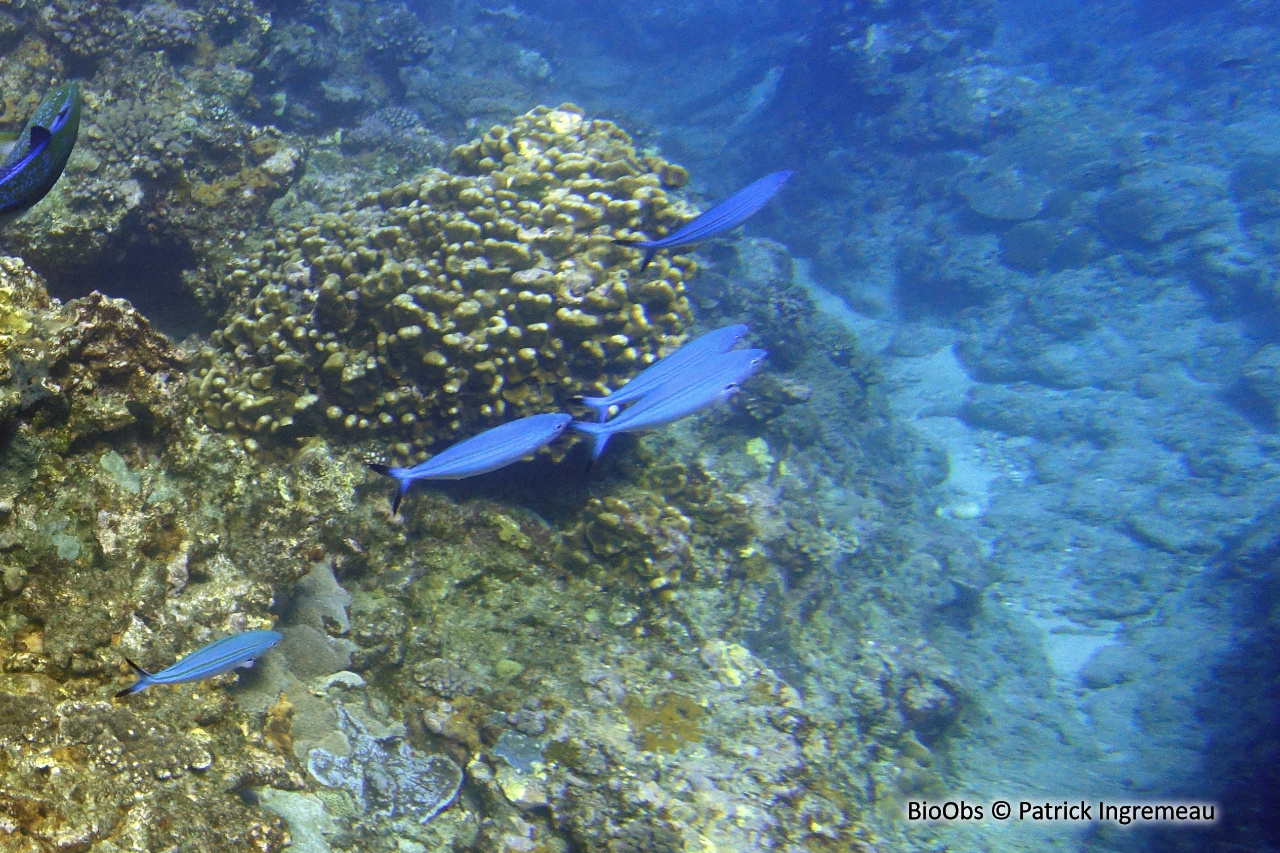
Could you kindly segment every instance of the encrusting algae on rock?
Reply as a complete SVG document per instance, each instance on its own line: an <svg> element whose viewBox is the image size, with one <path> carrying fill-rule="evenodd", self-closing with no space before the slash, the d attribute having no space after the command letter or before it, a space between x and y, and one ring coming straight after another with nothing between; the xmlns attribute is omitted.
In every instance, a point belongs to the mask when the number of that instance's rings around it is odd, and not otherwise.
<svg viewBox="0 0 1280 853"><path fill-rule="evenodd" d="M661 260L640 277L636 253L613 242L634 230L666 230L684 219L684 209L663 189L682 185L686 173L659 158L639 155L624 132L611 122L585 119L576 107L540 107L454 151L461 175L434 169L421 178L368 196L337 214L319 214L305 227L287 228L230 271L220 286L231 307L214 339L221 349L193 374L192 386L211 425L261 438L289 439L325 431L394 440L401 455L491 424L562 407L574 395L617 386L676 344L691 319L683 285L691 263Z"/></svg>
<svg viewBox="0 0 1280 853"><path fill-rule="evenodd" d="M8 415L15 438L0 467L0 554L7 625L0 738L12 759L0 800L0 847L7 849L169 850L198 840L207 851L302 849L308 837L330 850L392 851L405 838L430 850L662 851L770 849L791 853L873 849L861 789L833 782L828 770L847 752L862 770L889 744L909 744L883 778L907 766L916 787L930 782L928 750L903 734L914 727L922 741L953 717L950 685L920 666L867 670L855 686L865 709L857 735L848 735L786 684L743 637L764 619L762 592L774 564L786 565L795 506L748 487L797 478L684 457L676 445L651 443L636 478L565 516L545 518L510 504L425 493L403 525L388 525L383 501L371 499L360 453L313 436L295 454L252 454L203 422L185 381L183 357L123 303L97 295L58 306L21 262L0 260L0 292L12 292L30 331L14 342L47 394ZM228 633L271 627L285 638L247 674L137 695L126 707L109 698L128 683L123 657L165 663Z"/></svg>

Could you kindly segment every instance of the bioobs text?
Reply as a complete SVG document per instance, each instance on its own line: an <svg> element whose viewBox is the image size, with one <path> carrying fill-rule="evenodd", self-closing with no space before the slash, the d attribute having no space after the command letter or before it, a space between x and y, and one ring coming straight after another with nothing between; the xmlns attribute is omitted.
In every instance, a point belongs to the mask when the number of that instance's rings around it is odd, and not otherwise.
<svg viewBox="0 0 1280 853"><path fill-rule="evenodd" d="M958 802L950 801L940 804L923 801L907 801L906 806L907 821L967 821L984 819L984 807L980 805L971 805L962 800Z"/></svg>

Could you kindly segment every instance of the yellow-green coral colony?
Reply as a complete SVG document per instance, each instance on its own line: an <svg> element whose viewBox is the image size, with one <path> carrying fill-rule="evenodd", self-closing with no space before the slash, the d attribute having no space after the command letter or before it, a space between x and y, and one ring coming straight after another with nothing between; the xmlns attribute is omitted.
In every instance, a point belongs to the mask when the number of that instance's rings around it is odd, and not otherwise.
<svg viewBox="0 0 1280 853"><path fill-rule="evenodd" d="M610 122L588 120L568 104L557 109L541 107L454 150L461 175L434 169L420 178L365 197L340 213L319 215L304 227L287 229L227 273L221 286L232 307L214 340L222 349L194 374L193 387L211 424L262 438L300 435L330 429L389 438L402 456L491 423L564 407L572 396L613 389L675 345L690 321L683 280L693 269L688 259L659 260L641 277L638 253L613 242L619 236L668 232L687 217L689 211L664 191L685 182L684 170L651 156L638 155L626 133Z"/></svg>

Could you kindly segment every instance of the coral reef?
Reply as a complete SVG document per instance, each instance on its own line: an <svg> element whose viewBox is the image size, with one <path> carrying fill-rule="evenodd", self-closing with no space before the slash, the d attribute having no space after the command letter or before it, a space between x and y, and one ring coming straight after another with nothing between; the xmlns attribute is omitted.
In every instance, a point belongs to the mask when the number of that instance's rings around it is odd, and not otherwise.
<svg viewBox="0 0 1280 853"><path fill-rule="evenodd" d="M462 782L462 770L444 755L421 756L395 732L375 733L343 705L338 704L339 730L345 738L348 754L336 755L321 747L312 748L308 756L307 768L312 776L326 786L348 790L359 804L363 820L405 817L424 825L455 798Z"/></svg>
<svg viewBox="0 0 1280 853"><path fill-rule="evenodd" d="M957 57L975 53L990 43L998 23L993 2L928 4L913 0L891 0L866 7L826 2L808 21L804 44L789 59L779 85L778 105L767 118L778 138L806 148L824 136L824 128L849 126L867 116L891 116L881 129L896 140L909 140L911 144L983 140L998 131L1009 109L1016 110L1021 92L1015 76L989 68L985 74L974 74L970 68L951 75Z"/></svg>
<svg viewBox="0 0 1280 853"><path fill-rule="evenodd" d="M273 128L251 123L241 116L251 101L253 74L243 68L260 50L259 19L243 11L209 15L213 29L202 29L197 12L167 3L149 3L130 13L111 4L57 2L43 7L44 27L31 22L32 36L0 72L13 92L39 89L41 76L52 73L56 80L71 66L91 72L81 85L86 103L79 142L62 180L48 198L20 220L5 228L4 246L17 250L63 292L81 294L83 274L140 265L139 251L160 247L164 262L158 270L153 259L143 275L176 288L182 269L216 261L247 227L263 220L272 201L282 195L302 171L304 143ZM16 119L17 108L3 113Z"/></svg>
<svg viewBox="0 0 1280 853"><path fill-rule="evenodd" d="M869 835L858 823L859 814L840 794L786 781L828 753L827 734L807 717L801 698L741 646L713 640L687 654L669 654L664 664L675 685L632 676L611 695L602 695L568 711L546 749L549 804L558 826L583 847L613 851L768 848L796 851L833 844L857 848ZM580 672L584 683L599 683L603 671L633 672L638 660L608 656ZM721 736L734 743L728 750L716 744ZM711 722L706 703L714 703L716 720ZM602 777L615 782L599 786Z"/></svg>
<svg viewBox="0 0 1280 853"><path fill-rule="evenodd" d="M856 625L837 680L810 679L813 694L845 696L857 714L840 719L796 691L815 660L800 626L846 567L865 582L864 596L909 609L894 571L942 589L939 562L886 553L875 487L832 498L872 467L845 421L872 421L874 366L816 310L799 266L776 243L743 242L734 284L709 276L704 305L750 319L776 368L716 415L645 440L586 496L564 482L522 505L423 493L409 518L393 519L352 438L410 457L492 422L565 405L573 394L615 388L678 342L692 321L685 291L695 267L686 256L662 257L640 275L637 254L614 238L668 233L692 212L671 195L688 177L607 122L587 120L575 107L540 108L455 150L447 172L440 133L513 112L557 72L557 56L515 10L476 10L470 26L439 25L405 3L47 2L0 9L2 119L20 121L52 75L81 77L87 103L82 143L55 193L5 236L36 267L78 293L158 256L168 285L181 268L203 304L223 314L213 347L171 345L126 303L95 294L60 305L24 263L0 258L0 643L4 652L0 845L17 850L334 850L627 851L873 849L869 810L939 783L931 752L956 720L962 690L937 654L912 637L871 651L889 619L819 623L813 633ZM894 86L912 65L982 41L983 7L905 28L859 18L837 57ZM112 702L126 676L122 656L159 666L229 631L275 626L286 638L251 670ZM1012 83L980 98L983 73L956 81L933 119L966 138L985 139ZM779 66L741 124L787 100ZM1270 383L1271 362L1259 360L1248 377ZM254 230L271 217L279 230L260 241ZM290 453L246 453L272 440ZM836 363L840 380L812 381Z"/></svg>
<svg viewBox="0 0 1280 853"><path fill-rule="evenodd" d="M360 458L313 437L289 457L245 453L242 443L208 429L182 379L183 357L123 304L96 296L59 306L23 264L0 262L0 325L5 349L51 384L6 414L13 437L0 472L0 544L9 702L0 732L27 776L8 778L0 808L33 844L110 850L106 842L162 850L198 837L208 851L281 850L287 837L318 850L392 850L397 838L442 850L695 849L705 839L726 850L766 845L791 851L874 845L857 792L823 774L842 735L735 636L758 624L779 564L798 577L858 550L843 527L794 511L813 486L797 476L791 445L730 437L707 444L717 468L689 459L676 441L645 442L635 483L613 483L604 494L549 522L522 508L424 493L404 523L393 523ZM875 739L858 754L887 780L892 766L926 767L933 744L955 716L954 687L924 663L897 662L886 652L884 668L853 677L844 689L868 694L864 718ZM122 654L149 664L165 663L225 632L273 624L286 639L247 673L109 702L125 678ZM94 398L129 415L131 422L91 416ZM158 797L172 804L166 821L155 820ZM455 798L463 767L469 783Z"/></svg>
<svg viewBox="0 0 1280 853"><path fill-rule="evenodd" d="M583 511L587 518L568 540L577 548L570 547L560 558L564 564L585 566L597 561L605 563L621 577L631 577L649 589L658 590L679 582L682 572L692 569L692 521L679 510L666 505L660 495L641 494L629 501L616 497L592 498Z"/></svg>
<svg viewBox="0 0 1280 853"><path fill-rule="evenodd" d="M663 190L683 183L684 171L655 157L637 155L627 135L610 122L585 120L576 107L539 108L455 151L462 175L435 170L416 180L369 195L339 214L319 214L306 226L286 228L254 255L234 265L220 285L231 306L214 340L223 350L193 374L192 388L211 424L259 439L291 439L323 430L392 441L401 456L492 422L561 407L575 394L622 382L676 342L690 320L682 282L691 269L687 260L659 261L645 277L637 276L637 254L612 242L615 236L672 227L685 210Z"/></svg>
<svg viewBox="0 0 1280 853"><path fill-rule="evenodd" d="M663 600L672 600L681 581L717 582L737 560L750 555L756 533L748 511L748 502L739 495L716 489L716 479L699 463L670 463L647 467L638 480L606 497L589 499L580 511L579 521L559 538L556 562L572 570L589 572L592 577L625 595L637 589L660 593Z"/></svg>
<svg viewBox="0 0 1280 853"><path fill-rule="evenodd" d="M1022 174L1019 170L1007 167L991 170L991 164L984 164L966 173L958 182L957 188L974 212L991 219L1017 221L1032 219L1039 215L1048 194L1048 187L1034 179Z"/></svg>
<svg viewBox="0 0 1280 853"><path fill-rule="evenodd" d="M439 38L402 2L372 3L307 3L285 12L266 35L264 55L256 86L275 119L302 130L319 130L343 121L373 105L385 105L398 85L397 72L400 67L415 67L435 51Z"/></svg>
<svg viewBox="0 0 1280 853"><path fill-rule="evenodd" d="M7 358L3 416L7 445L0 481L6 511L0 521L0 569L3 573L5 672L5 750L11 757L0 802L0 835L7 850L94 849L108 840L139 849L163 849L201 836L215 849L279 850L287 843L283 825L274 818L250 812L227 792L246 783L299 787L302 778L230 719L231 701L215 690L174 706L161 694L125 706L107 701L123 652L149 663L192 648L215 631L261 624L271 597L266 587L226 573L201 545L171 472L135 452L140 446L164 446L186 423L185 397L175 376L185 359L124 302L95 295L63 305L49 299L40 280L15 258L0 259L4 335L0 347ZM199 803L199 808L168 807L159 820L159 804ZM136 800L133 792L146 789L152 796ZM107 447L117 441L129 458Z"/></svg>
<svg viewBox="0 0 1280 853"><path fill-rule="evenodd" d="M64 306L49 300L42 281L24 264L15 258L0 258L0 375L0 421L8 422L21 415L57 432L57 446L65 448L120 431L152 432L173 427L181 407L176 377L187 358L150 329L150 324L125 302L95 294Z"/></svg>
<svg viewBox="0 0 1280 853"><path fill-rule="evenodd" d="M341 136L341 148L346 154L367 155L376 162L390 160L388 164L378 171L385 176L394 163L394 173L406 178L442 161L448 153L448 148L440 137L426 126L420 115L412 110L401 107L388 107L367 115L352 129ZM350 171L351 163L345 162L344 167Z"/></svg>

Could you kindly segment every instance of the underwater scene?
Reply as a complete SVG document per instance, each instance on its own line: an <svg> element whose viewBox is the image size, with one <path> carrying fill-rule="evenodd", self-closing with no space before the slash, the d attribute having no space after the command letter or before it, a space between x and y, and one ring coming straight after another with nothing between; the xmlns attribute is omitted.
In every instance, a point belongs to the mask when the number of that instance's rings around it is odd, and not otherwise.
<svg viewBox="0 0 1280 853"><path fill-rule="evenodd" d="M677 0L627 5L599 0L0 0L0 853L1263 853L1280 850L1280 6L1273 0Z"/></svg>

